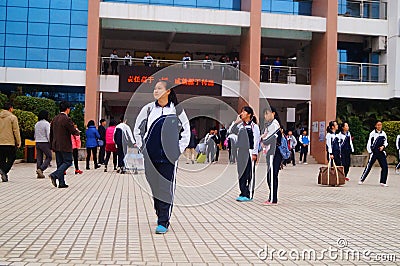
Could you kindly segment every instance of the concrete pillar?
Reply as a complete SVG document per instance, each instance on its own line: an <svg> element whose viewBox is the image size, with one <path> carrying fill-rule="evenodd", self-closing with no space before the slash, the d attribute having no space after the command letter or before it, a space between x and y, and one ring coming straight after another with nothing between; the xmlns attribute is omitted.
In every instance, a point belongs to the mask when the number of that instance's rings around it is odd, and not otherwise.
<svg viewBox="0 0 400 266"><path fill-rule="evenodd" d="M244 105L250 105L254 110L257 115L259 112L260 77L260 66L261 42L261 12L262 0L241 0L241 7L242 11L250 12L250 28L242 28L240 48L240 67L243 72L249 76L250 80L249 80L241 76L241 88L240 92L243 98L239 100L238 107L239 111Z"/></svg>
<svg viewBox="0 0 400 266"><path fill-rule="evenodd" d="M86 71L85 105L85 120L86 124L90 119L98 122L99 106L99 95L98 91L99 87L100 63L99 57L100 37L100 22L99 18L100 0L90 0L88 3L88 23L87 48Z"/></svg>
<svg viewBox="0 0 400 266"><path fill-rule="evenodd" d="M312 109L311 122L325 122L325 129L330 120L336 120L336 91L337 59L337 32L338 2L330 0L314 0L312 8L313 16L326 17L326 33L313 33L312 41L311 64L311 93ZM309 132L311 135L311 155L320 163L326 163L326 156L325 141L326 129L323 136L323 140L319 141L319 132Z"/></svg>

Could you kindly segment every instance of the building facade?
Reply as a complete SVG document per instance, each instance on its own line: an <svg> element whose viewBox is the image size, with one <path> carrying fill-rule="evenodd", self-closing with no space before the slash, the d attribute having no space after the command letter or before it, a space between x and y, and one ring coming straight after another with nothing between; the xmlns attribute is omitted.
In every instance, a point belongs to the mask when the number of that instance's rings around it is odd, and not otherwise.
<svg viewBox="0 0 400 266"><path fill-rule="evenodd" d="M202 60L207 53L215 61L222 56L239 57L241 70L254 80L254 86L242 86L238 77L222 76L223 89L218 97L231 105L238 107L244 103L224 87L235 88L257 110L264 108L263 97L278 108L286 127L293 127L300 122L311 131L311 153L320 163L325 161L325 146L320 133L328 121L335 119L337 98L369 99L391 99L400 97L400 86L399 67L395 64L400 61L400 3L395 0L219 0L0 0L0 87L2 91L13 91L17 85L29 88L32 95L52 95L56 98L85 103L85 119L97 120L101 116L116 116L124 112L132 93L120 90L120 75L112 75L109 56L115 48L120 59L129 51L134 58L142 58L148 49L155 59L154 66L161 67L181 58L185 51L190 51L193 60ZM122 67L126 61L118 59L118 67ZM132 65L139 66L142 62L134 59ZM295 119L289 118L293 112ZM276 63L278 56L281 63Z"/></svg>

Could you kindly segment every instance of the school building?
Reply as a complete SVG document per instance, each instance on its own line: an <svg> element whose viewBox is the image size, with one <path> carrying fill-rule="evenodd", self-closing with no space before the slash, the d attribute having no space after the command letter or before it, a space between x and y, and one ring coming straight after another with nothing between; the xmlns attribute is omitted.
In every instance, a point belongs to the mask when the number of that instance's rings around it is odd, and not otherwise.
<svg viewBox="0 0 400 266"><path fill-rule="evenodd" d="M194 95L211 95L238 109L244 103L231 91L223 88L228 87L245 96L250 105L260 111L265 105L265 99L278 109L285 127L293 127L299 123L309 128L311 135L311 153L320 163L325 161L325 143L319 140L327 122L335 119L337 98L372 99L391 99L400 97L400 54L400 2L396 0L102 0L0 0L0 91L10 93L21 88L29 95L51 97L55 99L85 104L85 120L97 120L101 117L117 117L124 112L136 85L146 81L145 77L181 59L187 50L193 60L203 60L206 54L217 62L223 54L232 60L236 56L240 61L240 69L255 82L255 86L241 86L241 77L234 71L224 71L223 65L216 65L215 70L222 74L214 79L224 85L202 91L201 86L213 87L214 83L201 84L197 87L188 85L179 97L186 99ZM148 68L138 58L142 58L148 50L154 59ZM191 74L201 79L203 67ZM115 48L119 59L111 60L110 55ZM128 61L123 59L128 50L134 59ZM210 125L210 121L198 121L201 128ZM111 72L117 63L118 74ZM220 112L211 107L209 112Z"/></svg>

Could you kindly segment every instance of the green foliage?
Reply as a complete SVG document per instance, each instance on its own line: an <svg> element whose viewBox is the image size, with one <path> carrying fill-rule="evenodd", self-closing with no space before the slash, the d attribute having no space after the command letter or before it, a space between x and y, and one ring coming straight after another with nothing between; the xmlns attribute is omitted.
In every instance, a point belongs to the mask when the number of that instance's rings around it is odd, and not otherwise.
<svg viewBox="0 0 400 266"><path fill-rule="evenodd" d="M84 105L82 104L76 104L72 109L70 113L70 116L72 120L76 125L77 123L78 128L81 132L81 137L82 147L85 147L85 143L86 137L85 133L84 116Z"/></svg>
<svg viewBox="0 0 400 266"><path fill-rule="evenodd" d="M8 101L8 99L7 95L6 95L2 93L0 93L0 108L3 108L4 104Z"/></svg>
<svg viewBox="0 0 400 266"><path fill-rule="evenodd" d="M36 115L33 113L29 111L24 111L16 109L14 109L13 113L16 117L17 116L20 129L21 137L22 140L29 139L33 139L34 137L34 128L36 123L38 119Z"/></svg>
<svg viewBox="0 0 400 266"><path fill-rule="evenodd" d="M350 129L351 135L353 138L354 153L355 155L359 155L363 153L366 149L366 146L368 139L369 132L365 127L359 118L355 116L353 116L348 118L348 122Z"/></svg>
<svg viewBox="0 0 400 266"><path fill-rule="evenodd" d="M54 101L50 99L27 96L17 96L14 100L14 107L17 109L21 109L21 110L33 112L37 116L41 110L47 110L49 113L50 120L51 119L59 112L59 109Z"/></svg>
<svg viewBox="0 0 400 266"><path fill-rule="evenodd" d="M400 133L400 121L386 121L388 122L383 122L383 129L387 135L388 139L388 145L386 149L385 149L388 154L391 155L396 156L397 158L396 141L397 135L399 135Z"/></svg>

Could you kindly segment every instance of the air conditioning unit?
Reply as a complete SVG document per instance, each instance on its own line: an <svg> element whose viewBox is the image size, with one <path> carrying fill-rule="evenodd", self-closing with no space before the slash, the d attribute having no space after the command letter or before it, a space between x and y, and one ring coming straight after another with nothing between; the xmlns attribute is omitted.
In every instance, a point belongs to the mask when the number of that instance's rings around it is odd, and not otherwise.
<svg viewBox="0 0 400 266"><path fill-rule="evenodd" d="M371 43L372 52L381 52L386 50L386 37L384 36L381 36L377 37L373 37Z"/></svg>

